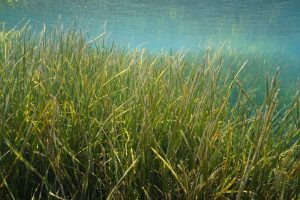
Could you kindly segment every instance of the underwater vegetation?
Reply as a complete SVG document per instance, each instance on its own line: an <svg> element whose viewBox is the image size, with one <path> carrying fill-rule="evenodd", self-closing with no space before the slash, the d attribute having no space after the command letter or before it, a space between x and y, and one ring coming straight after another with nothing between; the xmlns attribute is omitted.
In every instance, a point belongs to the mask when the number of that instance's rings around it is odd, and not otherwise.
<svg viewBox="0 0 300 200"><path fill-rule="evenodd" d="M242 73L247 69L255 71L256 62L252 62L250 55L247 60L220 50L208 51L187 57L183 52L150 54L144 49L130 50L107 41L104 36L91 41L86 40L84 35L80 31L55 29L42 31L38 33L26 26L18 30L0 31L0 199L300 199L300 100L297 94L283 97L284 91L280 90L279 73L272 71L273 77L265 78L251 82L253 75Z"/></svg>

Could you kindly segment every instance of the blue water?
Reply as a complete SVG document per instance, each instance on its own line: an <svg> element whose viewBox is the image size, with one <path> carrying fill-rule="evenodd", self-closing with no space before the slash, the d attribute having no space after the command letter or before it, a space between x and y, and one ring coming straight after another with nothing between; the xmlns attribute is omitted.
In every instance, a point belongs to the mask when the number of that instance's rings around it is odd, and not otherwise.
<svg viewBox="0 0 300 200"><path fill-rule="evenodd" d="M300 80L300 0L179 0L62 0L0 0L0 23L5 23L6 28L20 26L29 20L32 27L42 27L43 23L49 27L63 24L66 27L73 26L76 21L76 26L85 29L89 38L95 37L105 29L109 34L110 39L120 44L128 44L130 48L145 48L151 51L159 51L163 49L183 49L192 51L210 48L219 48L222 44L227 48L234 49L240 52L252 51L272 55L273 59L275 54L280 62L274 61L274 71L277 66L283 67L284 80Z"/></svg>
<svg viewBox="0 0 300 200"><path fill-rule="evenodd" d="M106 29L110 34L110 38L117 42L127 43L134 47L141 46L150 49L196 49L217 46L224 43L228 46L240 48L256 48L260 49L284 51L297 56L300 51L300 0L270 0L266 1L258 0L122 0L5 0L0 0L0 21L5 22L7 27L13 27L21 21L31 20L31 24L36 25L44 23L49 26L62 23L67 27L76 19L77 25L86 28L91 36L97 35L106 23Z"/></svg>

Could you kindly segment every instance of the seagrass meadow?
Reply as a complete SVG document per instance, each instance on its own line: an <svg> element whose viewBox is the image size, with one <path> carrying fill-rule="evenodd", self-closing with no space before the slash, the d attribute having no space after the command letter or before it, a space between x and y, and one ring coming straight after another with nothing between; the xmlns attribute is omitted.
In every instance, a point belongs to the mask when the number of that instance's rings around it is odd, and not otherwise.
<svg viewBox="0 0 300 200"><path fill-rule="evenodd" d="M142 49L130 50L123 46L116 46L103 35L90 41L79 31L74 30L48 29L38 32L25 25L24 29L4 30L0 32L0 199L300 199L300 108L297 88L292 89L279 81L282 73L271 70L267 72L273 76L258 75L247 73L263 65L257 60L253 61L250 54L241 57L226 50L208 50L190 55L181 51L173 52L150 53Z"/></svg>

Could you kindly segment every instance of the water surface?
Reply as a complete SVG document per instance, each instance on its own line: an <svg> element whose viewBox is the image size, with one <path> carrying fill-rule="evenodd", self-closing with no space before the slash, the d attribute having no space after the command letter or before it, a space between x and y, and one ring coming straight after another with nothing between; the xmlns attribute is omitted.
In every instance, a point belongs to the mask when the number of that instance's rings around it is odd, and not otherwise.
<svg viewBox="0 0 300 200"><path fill-rule="evenodd" d="M98 34L105 23L112 40L123 43L127 42L133 47L142 46L149 49L166 49L175 48L196 49L217 46L226 42L227 46L248 48L252 47L269 50L285 51L294 55L299 54L300 44L300 2L296 0L272 0L268 1L254 0L160 0L60 0L0 0L0 21L5 22L8 27L12 27L22 20L30 20L33 25L44 23L49 26L57 24L59 19L66 26L70 25L76 19L78 25L87 28L91 36Z"/></svg>

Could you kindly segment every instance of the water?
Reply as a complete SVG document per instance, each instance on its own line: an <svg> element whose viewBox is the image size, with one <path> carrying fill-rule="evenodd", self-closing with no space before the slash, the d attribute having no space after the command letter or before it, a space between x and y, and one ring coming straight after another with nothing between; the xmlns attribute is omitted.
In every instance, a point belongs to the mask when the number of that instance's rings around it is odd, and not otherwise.
<svg viewBox="0 0 300 200"><path fill-rule="evenodd" d="M143 47L155 52L164 49L184 49L193 51L208 48L219 48L223 43L227 47L244 51L253 50L260 53L267 53L280 56L279 60L285 60L290 66L283 73L296 80L300 78L300 0L271 0L267 1L257 0L122 0L4 0L0 0L0 22L4 22L9 29L22 22L23 25L28 19L32 25L39 27L43 24L54 26L63 23L65 27L71 26L75 20L77 26L86 29L90 38L94 37L105 28L109 33L111 40L121 44L129 44L130 48Z"/></svg>
<svg viewBox="0 0 300 200"><path fill-rule="evenodd" d="M177 49L181 48L190 49L206 48L208 46L216 46L225 43L229 46L239 47L255 46L259 48L272 49L283 48L291 54L298 54L300 47L300 2L297 0L274 0L270 1L250 0L157 0L78 0L0 0L0 21L5 22L8 27L12 27L22 20L30 20L33 25L45 23L48 26L57 24L59 19L67 26L77 18L77 24L88 29L90 35L96 35L106 22L106 28L110 33L110 37L117 42L127 42L133 47L141 46L151 49L167 49L172 48Z"/></svg>

